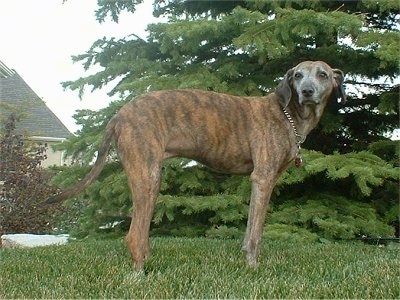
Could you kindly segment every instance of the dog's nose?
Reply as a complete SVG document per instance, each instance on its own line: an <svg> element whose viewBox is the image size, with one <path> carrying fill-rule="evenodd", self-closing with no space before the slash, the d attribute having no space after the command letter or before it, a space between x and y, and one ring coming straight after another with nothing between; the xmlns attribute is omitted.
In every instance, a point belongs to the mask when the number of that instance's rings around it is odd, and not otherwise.
<svg viewBox="0 0 400 300"><path fill-rule="evenodd" d="M314 89L310 87L306 87L308 88L303 88L302 91L303 96L306 97L311 97L314 93Z"/></svg>

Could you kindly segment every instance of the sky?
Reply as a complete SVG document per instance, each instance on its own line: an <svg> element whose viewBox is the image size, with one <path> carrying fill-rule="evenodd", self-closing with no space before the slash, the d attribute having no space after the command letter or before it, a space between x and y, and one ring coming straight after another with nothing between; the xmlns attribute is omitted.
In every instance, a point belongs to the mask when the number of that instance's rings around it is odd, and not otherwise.
<svg viewBox="0 0 400 300"><path fill-rule="evenodd" d="M152 14L152 5L153 1L147 0L139 6L134 14L128 13L121 13L118 25L109 19L101 24L96 20L94 13L97 8L97 0L68 0L63 4L63 0L0 0L0 61L10 68L15 70L56 115L67 127L72 133L80 128L74 122L73 115L77 109L90 109L97 110L107 106L113 99L106 94L112 88L91 92L89 87L80 101L77 91L64 90L60 82L73 80L89 75L83 68L81 62L73 63L71 56L85 53L96 40L104 37L113 37L122 38L130 34L134 33L143 38L147 36L146 30L147 24L159 22Z"/></svg>

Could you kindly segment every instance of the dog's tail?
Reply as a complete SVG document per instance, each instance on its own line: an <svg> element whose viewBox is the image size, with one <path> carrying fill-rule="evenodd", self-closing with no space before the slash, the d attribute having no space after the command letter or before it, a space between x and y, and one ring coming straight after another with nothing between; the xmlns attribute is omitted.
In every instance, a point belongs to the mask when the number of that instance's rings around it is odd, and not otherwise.
<svg viewBox="0 0 400 300"><path fill-rule="evenodd" d="M107 157L115 131L115 118L112 118L107 125L102 143L98 151L97 158L90 172L86 175L87 176L74 186L67 189L56 195L50 197L41 204L45 204L43 205L57 203L63 201L72 197L80 193L94 181L101 172L105 165Z"/></svg>

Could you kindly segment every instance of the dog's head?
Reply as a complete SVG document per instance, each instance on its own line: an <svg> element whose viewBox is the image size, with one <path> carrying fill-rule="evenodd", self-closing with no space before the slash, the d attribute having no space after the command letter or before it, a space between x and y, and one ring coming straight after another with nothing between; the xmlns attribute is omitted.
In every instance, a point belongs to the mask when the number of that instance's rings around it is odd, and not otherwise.
<svg viewBox="0 0 400 300"><path fill-rule="evenodd" d="M320 61L304 61L293 68L287 71L284 77L277 87L275 93L279 96L282 107L286 107L289 103L292 97L296 99L300 105L314 105L325 104L332 97L343 103L345 102L346 98L343 83L344 79L344 75L342 71L338 69L332 69L327 63Z"/></svg>

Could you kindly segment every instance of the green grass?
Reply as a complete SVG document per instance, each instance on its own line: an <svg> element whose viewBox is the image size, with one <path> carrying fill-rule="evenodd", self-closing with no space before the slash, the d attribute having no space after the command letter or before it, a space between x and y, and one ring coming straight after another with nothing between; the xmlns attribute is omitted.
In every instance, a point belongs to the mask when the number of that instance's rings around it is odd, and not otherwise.
<svg viewBox="0 0 400 300"><path fill-rule="evenodd" d="M30 249L4 249L0 251L0 299L7 298L211 298L384 298L400 298L400 248L396 246L380 248L375 246L360 244L299 244L283 242L264 242L259 266L255 268L247 267L240 249L241 245L240 241L232 240L173 238L152 238L153 255L146 265L145 274L132 271L130 258L123 240L111 240L75 242L64 246L45 247Z"/></svg>

